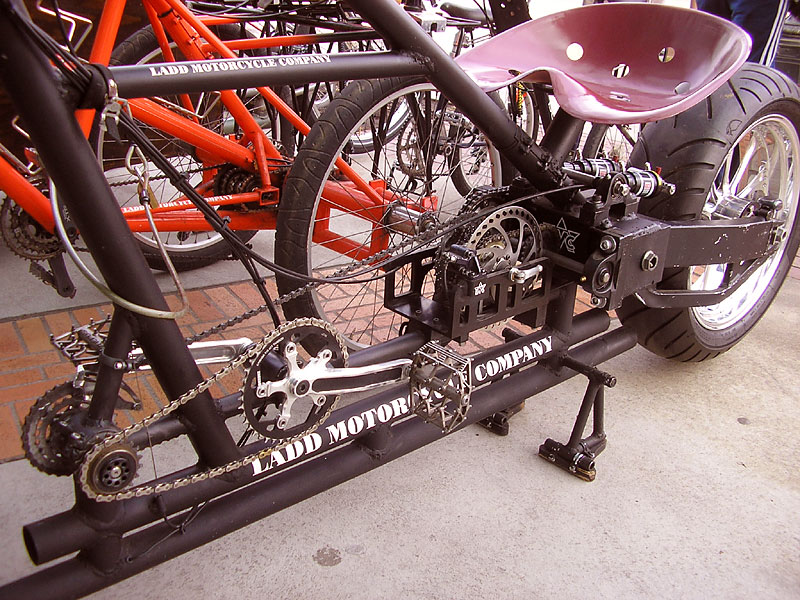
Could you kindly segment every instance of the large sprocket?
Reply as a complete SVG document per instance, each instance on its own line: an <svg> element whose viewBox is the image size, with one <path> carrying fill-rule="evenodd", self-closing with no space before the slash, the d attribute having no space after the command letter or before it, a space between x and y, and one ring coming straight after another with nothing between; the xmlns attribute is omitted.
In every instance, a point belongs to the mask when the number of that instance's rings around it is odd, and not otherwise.
<svg viewBox="0 0 800 600"><path fill-rule="evenodd" d="M9 249L20 257L35 261L47 260L56 256L63 250L62 244L59 238L46 230L21 207L9 198L5 198L0 207L0 232Z"/></svg>
<svg viewBox="0 0 800 600"><path fill-rule="evenodd" d="M283 442L308 434L323 422L332 411L338 399L336 395L314 393L312 384L316 373L329 367L342 368L347 366L348 354L344 340L331 325L319 319L303 318L286 323L259 342L260 349L250 365L242 387L242 406L246 421L250 427L263 437Z"/></svg>
<svg viewBox="0 0 800 600"><path fill-rule="evenodd" d="M449 249L458 246L474 254L476 259L472 264L478 269L472 275L495 272L524 264L540 256L542 248L542 236L540 227L534 216L526 209L518 205L509 204L509 188L492 188L482 187L475 189L465 201L458 216L478 215L456 231L445 240L437 262L437 293L442 294L453 285L456 272L447 259Z"/></svg>

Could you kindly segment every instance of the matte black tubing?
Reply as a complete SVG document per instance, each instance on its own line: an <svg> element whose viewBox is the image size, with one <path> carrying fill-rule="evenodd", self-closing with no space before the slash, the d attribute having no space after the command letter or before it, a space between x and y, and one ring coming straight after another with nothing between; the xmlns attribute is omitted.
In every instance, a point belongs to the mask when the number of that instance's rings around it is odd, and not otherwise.
<svg viewBox="0 0 800 600"><path fill-rule="evenodd" d="M181 62L179 67L186 67L187 73L155 75L162 67L176 69L176 63L155 63L144 66L138 65L109 67L108 70L117 85L119 96L123 98L134 98L179 93L188 93L276 85L295 85L321 81L335 81L400 76L423 75L427 72L426 65L412 56L386 52L368 53L345 53L330 55L330 63L280 65L280 60L297 62L316 55L281 55L218 60ZM250 66L233 70L214 70L207 72L193 72L198 67L219 69L219 65Z"/></svg>
<svg viewBox="0 0 800 600"><path fill-rule="evenodd" d="M421 348L428 340L428 335L420 331L408 333L404 335L351 354L348 360L349 367L358 367L371 365L409 356Z"/></svg>
<svg viewBox="0 0 800 600"><path fill-rule="evenodd" d="M36 54L29 40L15 25L6 13L0 19L0 75L45 165L105 280L113 291L134 303L167 311L167 304L124 219L94 155L71 111L63 102L54 83L52 68L40 54ZM202 377L188 350L175 320L138 317L137 338L165 392L171 398L175 398L201 381ZM181 409L190 424L190 438L201 459L209 465L218 465L234 459L239 452L222 419L215 413L210 394L204 393ZM193 435L198 428L202 428L203 436Z"/></svg>
<svg viewBox="0 0 800 600"><path fill-rule="evenodd" d="M87 594L122 580L254 522L402 456L442 437L441 430L414 418L393 426L393 441L387 454L380 460L373 459L356 442L346 445L326 455L326 460L311 460L254 484L243 490L213 501L203 509L184 533L172 536L141 557L120 564L118 569L107 575L100 574L79 557L71 559L0 588L0 597L17 598L69 598ZM543 367L535 367L527 372L507 378L477 392L477 398L464 427L517 403L576 375L574 371L566 369L555 372ZM624 352L636 345L636 334L622 327L575 348L571 355L581 362L596 365ZM126 553L130 556L137 556L171 531L165 524L157 524L126 538ZM53 595L56 590L62 595Z"/></svg>
<svg viewBox="0 0 800 600"><path fill-rule="evenodd" d="M534 184L549 190L557 185L557 180L544 171L542 162L547 162L547 153L533 143L530 137L512 122L506 112L493 101L413 19L394 0L350 0L350 4L393 48L418 54L429 62L429 79L472 123L476 125L525 177Z"/></svg>
<svg viewBox="0 0 800 600"><path fill-rule="evenodd" d="M33 561L38 565L81 549L90 547L100 532L122 534L158 519L151 509L151 498L144 497L125 501L124 515L112 513L100 522L85 522L81 510L69 510L27 525L23 529L26 546ZM252 484L251 475L245 484L228 482L218 478L168 492L162 495L170 513L174 513L233 490L238 486ZM576 316L570 331L568 345L574 345L607 330L610 317L603 311L594 309ZM397 393L390 389L364 400L337 410L329 419L330 423L342 421L396 397ZM158 437L162 428L169 428L169 433L179 433L180 424L173 420L163 424L155 424L153 435ZM180 472L161 478L160 482L197 473L197 468L188 468ZM236 404L231 395L225 399L220 409L229 410ZM96 509L109 509L121 503L96 503ZM243 449L249 453L262 449L255 443ZM318 451L317 455L328 449L330 445L326 443ZM80 493L81 505L90 504ZM477 356L476 360L489 356L489 351ZM279 467L270 471L270 476L279 471ZM405 338L412 340L415 335L411 334Z"/></svg>
<svg viewBox="0 0 800 600"><path fill-rule="evenodd" d="M529 8L527 0L489 0L489 4L491 8L492 17L498 32L504 31L529 20L530 20Z"/></svg>
<svg viewBox="0 0 800 600"><path fill-rule="evenodd" d="M111 421L118 402L119 392L124 373L123 369L115 370L109 365L100 363L97 375L97 379L88 412L89 419L96 421ZM118 308L114 310L108 337L103 347L103 353L110 357L126 360L131 348L133 335L127 311Z"/></svg>
<svg viewBox="0 0 800 600"><path fill-rule="evenodd" d="M582 133L584 127L585 121L572 116L567 113L562 109L559 109L546 132L541 142L542 147L546 148L552 155L557 164L562 164L573 150Z"/></svg>

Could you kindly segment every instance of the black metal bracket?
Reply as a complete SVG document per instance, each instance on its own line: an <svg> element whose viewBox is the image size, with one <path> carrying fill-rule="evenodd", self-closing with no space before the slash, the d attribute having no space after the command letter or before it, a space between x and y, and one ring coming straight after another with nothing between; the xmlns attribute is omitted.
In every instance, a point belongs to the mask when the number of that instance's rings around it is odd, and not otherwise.
<svg viewBox="0 0 800 600"><path fill-rule="evenodd" d="M586 376L589 380L569 441L565 445L549 438L539 447L539 456L581 479L592 482L596 477L595 458L606 448L607 440L604 428L604 388L616 386L616 378L590 365L580 362L565 354L557 358L560 367L566 367ZM582 438L588 419L590 411L593 412L593 430L590 436Z"/></svg>
<svg viewBox="0 0 800 600"><path fill-rule="evenodd" d="M509 421L512 416L522 411L526 402L522 402L507 409L497 412L478 422L478 424L495 434L501 436L508 436L510 429L510 425Z"/></svg>

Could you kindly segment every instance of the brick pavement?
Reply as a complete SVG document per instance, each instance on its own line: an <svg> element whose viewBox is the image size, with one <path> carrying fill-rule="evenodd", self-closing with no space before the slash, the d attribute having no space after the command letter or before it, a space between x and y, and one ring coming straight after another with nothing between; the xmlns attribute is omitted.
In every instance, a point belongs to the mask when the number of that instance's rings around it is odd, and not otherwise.
<svg viewBox="0 0 800 600"><path fill-rule="evenodd" d="M70 379L75 369L51 344L50 336L66 332L73 326L87 324L90 319L100 320L110 313L110 304L103 304L64 311L55 311L23 318L0 321L0 463L20 458L23 454L20 440L21 426L30 408L37 398L55 386ZM192 335L261 303L259 294L249 282L242 282L188 291L189 311L178 322L186 335ZM143 402L143 411L118 411L117 425L124 426L163 406L164 400L150 374L136 377L135 391ZM264 314L229 329L226 338L246 336L258 340L270 330L271 320ZM460 351L470 353L495 344L499 338L499 329L477 332ZM800 280L800 258L796 258L790 272L790 277ZM579 299L579 311L588 308L586 294ZM177 297L168 295L168 301L172 307L177 307ZM232 385L223 382L223 392L230 393Z"/></svg>

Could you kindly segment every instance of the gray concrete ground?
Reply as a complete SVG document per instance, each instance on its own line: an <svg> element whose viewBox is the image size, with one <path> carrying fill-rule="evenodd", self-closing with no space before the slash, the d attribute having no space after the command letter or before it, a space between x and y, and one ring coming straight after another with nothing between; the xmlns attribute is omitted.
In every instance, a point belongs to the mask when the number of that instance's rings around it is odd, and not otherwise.
<svg viewBox="0 0 800 600"><path fill-rule="evenodd" d="M48 286L33 277L29 272L29 261L14 255L4 244L0 242L0 271L3 275L4 285L0 285L0 319L17 318L54 310L74 309L79 306L91 305L106 302L106 298L84 278L68 256L64 258L67 269L76 288L75 298L61 298ZM180 273L181 283L186 289L190 289L247 280L249 276L239 262L222 261L203 268ZM274 231L261 231L252 240L253 248L267 258L273 257ZM157 275L160 284L165 292L174 290L175 286L168 274L162 273ZM88 253L80 253L81 257L94 272L93 263Z"/></svg>
<svg viewBox="0 0 800 600"><path fill-rule="evenodd" d="M797 377L800 281L789 279L769 313L742 344L707 364L673 364L636 349L605 364L620 382L607 396L608 449L598 459L598 478L592 484L577 480L536 457L537 446L547 437L566 440L583 390L582 381L574 379L533 399L513 421L510 436L499 438L475 426L93 596L98 599L189 598L367 599L526 598L796 598L800 597L800 486L796 464L800 451ZM0 584L34 571L23 550L20 526L69 507L70 481L42 476L21 461L0 466Z"/></svg>

